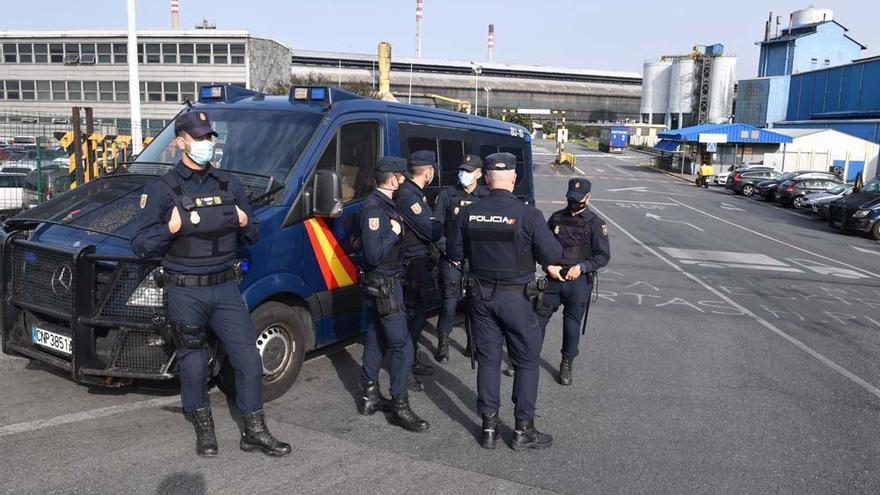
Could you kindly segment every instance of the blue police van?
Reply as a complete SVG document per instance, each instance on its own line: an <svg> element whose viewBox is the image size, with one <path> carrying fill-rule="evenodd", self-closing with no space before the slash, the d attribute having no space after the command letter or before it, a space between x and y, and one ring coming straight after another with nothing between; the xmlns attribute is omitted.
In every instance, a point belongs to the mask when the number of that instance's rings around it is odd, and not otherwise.
<svg viewBox="0 0 880 495"><path fill-rule="evenodd" d="M460 113L364 98L333 87L291 87L288 96L269 96L233 85L203 86L193 108L208 114L217 132L214 165L237 175L245 186L261 224L260 242L240 248L239 257L245 269L240 290L255 323L257 344L263 364L265 400L277 398L293 385L307 352L347 339L362 332L360 291L357 282L358 256L354 247L359 207L373 187L372 177L377 158L386 155L404 156L422 149L436 152L440 169L425 193L432 198L440 187L456 184L457 168L466 152L485 156L500 151L516 154L518 178L515 193L525 201L533 201L531 139L523 127ZM129 241L136 228L144 184L169 171L179 159L172 124L163 130L124 171L89 182L6 221L2 234L2 348L5 353L22 355L69 372L76 382L110 386L126 385L135 380L166 380L176 378L175 352L168 333L164 291L160 283L158 260L139 259L130 252ZM221 347L212 343L211 372L222 387L232 383Z"/></svg>

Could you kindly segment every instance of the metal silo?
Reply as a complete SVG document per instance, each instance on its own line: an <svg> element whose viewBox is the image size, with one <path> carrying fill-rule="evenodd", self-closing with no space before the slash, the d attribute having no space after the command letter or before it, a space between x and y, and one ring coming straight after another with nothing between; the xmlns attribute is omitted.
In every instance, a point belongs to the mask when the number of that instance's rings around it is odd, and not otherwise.
<svg viewBox="0 0 880 495"><path fill-rule="evenodd" d="M669 112L679 116L678 123L681 128L683 120L683 115L692 113L694 109L694 81L695 76L694 69L695 67L694 60L688 59L675 59L672 63L670 71Z"/></svg>
<svg viewBox="0 0 880 495"><path fill-rule="evenodd" d="M652 124L654 115L659 114L665 115L668 111L670 84L670 68L672 63L668 61L656 61L652 62L646 62L643 67L643 82L641 96L640 114L647 115L647 121Z"/></svg>
<svg viewBox="0 0 880 495"><path fill-rule="evenodd" d="M733 112L734 91L736 80L736 57L717 57L712 60L712 66L710 80L708 123L726 123Z"/></svg>

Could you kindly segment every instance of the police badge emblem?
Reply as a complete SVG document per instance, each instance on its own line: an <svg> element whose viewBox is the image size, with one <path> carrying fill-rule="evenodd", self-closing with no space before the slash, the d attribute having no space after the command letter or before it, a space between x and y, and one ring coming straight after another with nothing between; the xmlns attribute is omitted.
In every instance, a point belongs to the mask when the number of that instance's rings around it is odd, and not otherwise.
<svg viewBox="0 0 880 495"><path fill-rule="evenodd" d="M200 221L200 216L197 211L192 211L190 214L190 222L195 225L197 225Z"/></svg>
<svg viewBox="0 0 880 495"><path fill-rule="evenodd" d="M146 205L148 197L148 195L146 194L142 194L140 197L139 205L140 209L144 209Z"/></svg>
<svg viewBox="0 0 880 495"><path fill-rule="evenodd" d="M459 207L455 207L453 211L454 216L455 215L458 215L460 211L460 209Z"/></svg>
<svg viewBox="0 0 880 495"><path fill-rule="evenodd" d="M199 207L203 206L203 202L201 198L196 198L195 200L195 204L198 208Z"/></svg>
<svg viewBox="0 0 880 495"><path fill-rule="evenodd" d="M558 225L554 226L554 227L553 231L555 235L559 235L560 233L560 226Z"/></svg>
<svg viewBox="0 0 880 495"><path fill-rule="evenodd" d="M377 231L379 228L380 223L378 217L372 217L368 219L368 226L371 231Z"/></svg>
<svg viewBox="0 0 880 495"><path fill-rule="evenodd" d="M603 236L607 237L608 235L608 229L607 225L603 224L602 227L602 232Z"/></svg>
<svg viewBox="0 0 880 495"><path fill-rule="evenodd" d="M410 208L413 212L414 214L419 215L422 213L422 209L420 204L417 202L412 204Z"/></svg>

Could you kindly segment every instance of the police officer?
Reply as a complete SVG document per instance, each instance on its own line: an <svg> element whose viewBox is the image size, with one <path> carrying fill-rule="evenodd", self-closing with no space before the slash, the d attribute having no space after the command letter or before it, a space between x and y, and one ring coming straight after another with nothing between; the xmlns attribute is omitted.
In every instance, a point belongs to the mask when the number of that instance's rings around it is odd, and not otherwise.
<svg viewBox="0 0 880 495"><path fill-rule="evenodd" d="M466 154L458 168L459 181L457 185L444 188L437 196L434 207L434 216L443 224L445 237L438 245L445 255L446 243L450 237L456 220L463 207L488 195L490 189L478 183L482 175L482 160L476 155ZM435 358L440 363L448 363L450 337L457 306L461 293L461 284L464 279L465 265L461 267L455 266L445 256L441 262L442 302L437 326L438 342Z"/></svg>
<svg viewBox="0 0 880 495"><path fill-rule="evenodd" d="M384 401L380 393L378 377L384 354L390 352L389 372L391 381L390 389L393 403L391 422L408 430L418 432L425 431L430 425L412 411L408 403L407 383L411 372L414 348L407 326L401 281L403 266L403 224L401 216L395 209L392 196L402 182L407 163L399 157L383 157L378 162L375 174L377 187L365 201L360 212L359 222L363 259L362 288L364 292L367 330L363 353L361 376L362 399L359 405L359 412L363 415L370 415L383 408Z"/></svg>
<svg viewBox="0 0 880 495"><path fill-rule="evenodd" d="M533 424L538 391L539 363L542 338L531 300L535 284L535 261L540 261L544 265L559 265L563 250L547 227L541 212L525 204L512 194L516 179L516 157L509 153L495 153L486 158L484 167L490 192L486 198L465 207L458 219L448 246L448 258L457 263L469 259L471 274L469 282L469 311L479 366L477 375L478 409L482 416L483 430L480 442L484 448L495 448L498 435L498 412L500 405L500 369L502 354L502 342L506 341L510 358L515 370L513 389L513 401L515 405L515 432L510 445L512 449L545 448L552 446L552 437L537 430Z"/></svg>
<svg viewBox="0 0 880 495"><path fill-rule="evenodd" d="M282 456L291 452L291 445L276 440L267 429L261 396L262 362L255 344L254 327L238 288L239 271L235 268L235 256L239 243L252 244L258 239L259 225L249 205L245 191L236 177L212 166L214 130L206 113L190 109L175 119L175 143L181 154L181 159L172 170L162 177L149 183L141 197L142 223L131 241L132 251L140 257L162 257L163 279L167 294L171 336L177 349L182 405L186 418L193 423L196 433L196 451L200 456L213 457L218 453L211 408L207 393L208 347L206 341L209 328L222 344L235 371L236 402L242 414L244 427L239 446L244 451L258 450L271 456Z"/></svg>
<svg viewBox="0 0 880 495"><path fill-rule="evenodd" d="M401 216L406 227L404 231L404 297L407 315L407 324L414 348L414 360L412 371L414 375L431 375L434 369L426 363L421 362L418 344L421 333L426 323L426 299L435 282L432 278L433 261L430 257L431 245L440 240L443 234L442 226L432 213L423 192L424 187L433 181L436 163L435 153L431 151L416 151L410 155L408 165L408 177L398 190L395 197L396 209ZM419 379L413 375L410 382L410 389L421 392L424 388Z"/></svg>
<svg viewBox="0 0 880 495"><path fill-rule="evenodd" d="M591 183L588 179L575 179L569 181L566 197L569 206L552 214L547 224L563 248L562 266L547 266L548 284L536 308L540 325L544 333L549 319L560 305L564 306L562 357L557 380L561 385L570 385L572 381L572 367L574 358L578 355L578 346L581 333L581 323L589 309L594 275L597 270L607 265L610 259L610 249L607 224L587 207L590 199Z"/></svg>

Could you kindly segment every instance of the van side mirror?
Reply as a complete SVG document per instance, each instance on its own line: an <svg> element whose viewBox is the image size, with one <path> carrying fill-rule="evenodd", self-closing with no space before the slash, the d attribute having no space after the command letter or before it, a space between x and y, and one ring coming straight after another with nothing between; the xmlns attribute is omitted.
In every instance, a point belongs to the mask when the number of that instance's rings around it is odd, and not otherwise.
<svg viewBox="0 0 880 495"><path fill-rule="evenodd" d="M341 181L338 175L335 171L325 170L317 170L313 179L311 212L317 216L335 217L341 214L343 210L342 191Z"/></svg>

